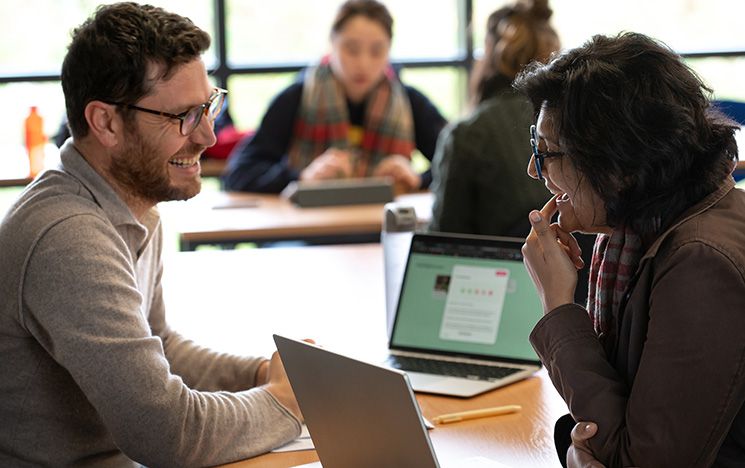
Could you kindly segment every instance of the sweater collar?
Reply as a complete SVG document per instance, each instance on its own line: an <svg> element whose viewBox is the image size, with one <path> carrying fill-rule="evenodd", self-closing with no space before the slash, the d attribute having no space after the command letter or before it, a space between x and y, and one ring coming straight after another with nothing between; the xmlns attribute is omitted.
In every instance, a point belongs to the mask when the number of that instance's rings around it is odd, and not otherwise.
<svg viewBox="0 0 745 468"><path fill-rule="evenodd" d="M150 209L143 218L142 222L136 218L124 201L120 198L111 185L97 172L92 168L75 146L72 139L68 139L62 147L60 152L61 170L78 180L83 187L88 191L95 202L102 210L114 226L118 228L123 228L127 227L134 228L137 246L135 250L140 251L149 240L159 223L159 216L156 208Z"/></svg>

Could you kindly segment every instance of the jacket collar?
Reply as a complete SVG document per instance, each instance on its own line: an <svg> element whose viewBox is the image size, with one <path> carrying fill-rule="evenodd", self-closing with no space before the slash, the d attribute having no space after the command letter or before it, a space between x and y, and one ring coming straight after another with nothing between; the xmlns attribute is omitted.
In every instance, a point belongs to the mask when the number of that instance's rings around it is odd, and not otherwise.
<svg viewBox="0 0 745 468"><path fill-rule="evenodd" d="M640 261L640 263L649 258L654 257L657 253L660 247L665 240L676 228L689 219L705 211L721 200L725 196L736 186L732 177L728 177L718 189L707 196L699 202L687 210L665 231L653 242Z"/></svg>

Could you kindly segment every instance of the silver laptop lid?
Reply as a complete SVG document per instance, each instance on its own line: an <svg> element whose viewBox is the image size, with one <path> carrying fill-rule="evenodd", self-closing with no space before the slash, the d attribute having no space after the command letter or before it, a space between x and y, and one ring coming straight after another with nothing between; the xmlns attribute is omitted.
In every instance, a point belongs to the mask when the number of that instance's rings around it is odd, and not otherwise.
<svg viewBox="0 0 745 468"><path fill-rule="evenodd" d="M543 314L540 300L523 262L521 250L524 239L481 236L439 234L415 234L412 238L389 346L394 350L421 352L524 364L541 364L528 339L530 332Z"/></svg>
<svg viewBox="0 0 745 468"><path fill-rule="evenodd" d="M438 464L412 390L404 373L356 360L313 345L274 334L274 339L323 468L376 467L390 466L436 468Z"/></svg>

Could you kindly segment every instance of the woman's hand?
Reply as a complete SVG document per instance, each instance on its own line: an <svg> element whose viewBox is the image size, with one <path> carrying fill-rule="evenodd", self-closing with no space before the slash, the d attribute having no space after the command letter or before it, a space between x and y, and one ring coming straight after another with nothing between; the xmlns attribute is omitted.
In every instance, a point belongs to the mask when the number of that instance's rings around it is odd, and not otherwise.
<svg viewBox="0 0 745 468"><path fill-rule="evenodd" d="M575 238L570 233L563 230L555 223L550 225L550 220L557 210L556 203L556 196L553 196L540 211L533 210L529 216L532 228L522 249L524 261L543 303L545 314L561 305L573 302L577 279L577 270L584 266L580 249Z"/></svg>
<svg viewBox="0 0 745 468"><path fill-rule="evenodd" d="M335 148L330 148L314 159L305 169L301 171L299 178L303 181L308 180L315 180L345 178L352 176L352 158L349 152Z"/></svg>
<svg viewBox="0 0 745 468"><path fill-rule="evenodd" d="M397 193L405 193L413 191L419 188L421 183L421 177L415 173L411 165L411 161L407 158L401 155L392 155L381 160L374 170L373 175L377 177L391 177L394 181Z"/></svg>
<svg viewBox="0 0 745 468"><path fill-rule="evenodd" d="M597 433L597 427L596 423L580 422L576 424L571 433L572 444L567 453L567 468L604 468L606 467L595 458L587 441Z"/></svg>

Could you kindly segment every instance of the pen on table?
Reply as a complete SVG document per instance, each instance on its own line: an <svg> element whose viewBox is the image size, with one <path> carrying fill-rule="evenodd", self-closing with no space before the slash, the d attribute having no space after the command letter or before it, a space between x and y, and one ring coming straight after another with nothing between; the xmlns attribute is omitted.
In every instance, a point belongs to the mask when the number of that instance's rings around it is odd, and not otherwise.
<svg viewBox="0 0 745 468"><path fill-rule="evenodd" d="M432 422L439 424L443 424L479 418L501 415L508 414L520 411L523 408L519 405L508 405L496 407L487 408L460 412L440 415L432 419Z"/></svg>

